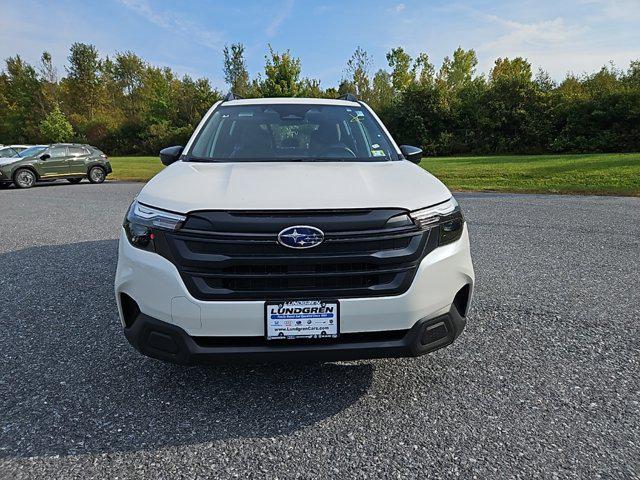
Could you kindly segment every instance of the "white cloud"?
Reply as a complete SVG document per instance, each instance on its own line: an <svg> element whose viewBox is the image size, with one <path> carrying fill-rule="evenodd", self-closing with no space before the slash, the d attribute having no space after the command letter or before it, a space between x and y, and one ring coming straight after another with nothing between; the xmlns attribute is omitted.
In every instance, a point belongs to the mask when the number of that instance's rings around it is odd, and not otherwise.
<svg viewBox="0 0 640 480"><path fill-rule="evenodd" d="M498 57L523 57L530 61L534 72L539 68L546 69L555 80L562 80L567 73L581 74L595 72L612 60L618 68L627 69L631 60L640 58L640 30L633 24L622 19L613 19L622 16L633 17L640 8L640 0L575 0L563 3L553 0L530 0L517 4L509 2L507 6L481 9L472 8L468 0L459 0L459 3L448 3L440 9L414 8L407 20L424 26L420 29L408 28L389 31L386 40L385 48L401 45L411 54L426 51L438 69L441 59L459 46L476 50L479 62L477 72L488 73Z"/></svg>
<svg viewBox="0 0 640 480"><path fill-rule="evenodd" d="M567 74L573 74L578 75L595 73L604 66L608 66L612 62L617 67L624 69L628 68L630 61L640 55L640 50L620 50L612 51L604 49L605 50L574 51L576 50L554 51L544 51L532 52L527 55L527 59L532 63L534 73L540 68L545 69L555 80L563 80ZM494 64L486 65L487 72Z"/></svg>
<svg viewBox="0 0 640 480"><path fill-rule="evenodd" d="M591 5L598 8L598 16L593 18L593 20L611 20L634 21L640 21L640 1L636 0L580 0L580 3L584 5Z"/></svg>
<svg viewBox="0 0 640 480"><path fill-rule="evenodd" d="M559 17L551 20L546 20L530 23L523 23L501 18L495 15L482 15L483 19L502 27L502 31L497 38L485 42L480 45L479 50L509 49L510 50L532 46L537 47L563 45L576 38L586 30L586 27L574 25L567 25L563 18Z"/></svg>
<svg viewBox="0 0 640 480"><path fill-rule="evenodd" d="M118 0L122 5L138 14L157 26L179 35L194 39L198 43L206 47L216 50L221 48L223 41L223 36L221 32L207 29L189 20L183 18L174 12L160 12L153 10L146 0Z"/></svg>
<svg viewBox="0 0 640 480"><path fill-rule="evenodd" d="M397 13L399 13L403 11L406 7L404 3L399 3L394 7L394 11Z"/></svg>
<svg viewBox="0 0 640 480"><path fill-rule="evenodd" d="M269 37L273 37L277 35L280 26L290 15L293 9L294 4L296 0L286 0L281 8L279 12L274 19L270 22L265 31L266 35Z"/></svg>
<svg viewBox="0 0 640 480"><path fill-rule="evenodd" d="M611 61L620 66L626 66L630 60L640 53L640 49L624 48L615 49L592 42L590 36L592 34L591 23L582 18L575 17L573 23L568 23L561 17L530 22L517 21L494 15L485 14L474 10L467 10L475 18L490 26L493 37L481 43L477 49L480 61L479 71L487 72L491 69L496 58L521 56L530 61L534 70L542 68L550 73L557 80L563 79L567 73L580 74L593 72Z"/></svg>

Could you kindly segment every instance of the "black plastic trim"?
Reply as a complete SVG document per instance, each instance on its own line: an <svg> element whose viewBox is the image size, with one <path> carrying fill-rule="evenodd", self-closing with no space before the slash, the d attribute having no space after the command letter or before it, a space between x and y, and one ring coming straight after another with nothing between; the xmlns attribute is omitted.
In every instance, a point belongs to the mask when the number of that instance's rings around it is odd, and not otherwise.
<svg viewBox="0 0 640 480"><path fill-rule="evenodd" d="M299 341L289 344L268 343L263 337L192 337L179 327L140 313L130 328L125 328L124 332L129 343L146 356L179 364L197 364L247 361L252 362L299 361L329 361L420 356L450 345L466 327L466 321L453 304L449 312L436 318L418 320L409 331L367 332L360 334L343 334L336 340ZM425 334L425 330L442 322L446 326L446 335L426 345L422 343Z"/></svg>
<svg viewBox="0 0 640 480"><path fill-rule="evenodd" d="M339 100L343 100L353 102L358 102L358 99L356 95L351 93L346 93L338 97Z"/></svg>
<svg viewBox="0 0 640 480"><path fill-rule="evenodd" d="M245 97L242 97L233 93L232 91L229 91L225 96L222 101L225 102L233 100L243 99Z"/></svg>

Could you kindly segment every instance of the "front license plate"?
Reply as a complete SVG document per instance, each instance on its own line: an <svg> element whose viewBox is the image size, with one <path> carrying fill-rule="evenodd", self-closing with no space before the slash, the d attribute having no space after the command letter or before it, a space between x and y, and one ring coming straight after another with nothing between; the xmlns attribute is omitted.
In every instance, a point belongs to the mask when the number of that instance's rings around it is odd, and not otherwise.
<svg viewBox="0 0 640 480"><path fill-rule="evenodd" d="M337 338L339 334L339 302L333 301L309 300L311 301L296 301L266 302L265 307L265 328L267 340L319 339L324 338Z"/></svg>

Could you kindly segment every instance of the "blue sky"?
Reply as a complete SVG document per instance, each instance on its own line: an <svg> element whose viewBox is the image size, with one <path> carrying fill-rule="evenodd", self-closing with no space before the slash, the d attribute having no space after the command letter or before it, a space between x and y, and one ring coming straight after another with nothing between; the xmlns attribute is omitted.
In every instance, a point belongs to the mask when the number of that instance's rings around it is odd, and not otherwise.
<svg viewBox="0 0 640 480"><path fill-rule="evenodd" d="M640 59L640 0L556 0L496 1L476 0L448 1L343 1L276 0L272 2L249 1L85 0L4 0L0 13L0 57L4 58L17 53L35 64L43 50L50 51L59 70L63 74L70 43L77 41L95 44L103 55L131 49L152 64L170 66L180 73L209 78L215 87L224 88L222 73L222 48L226 43L239 42L245 43L248 67L252 76L262 70L268 42L277 50L289 49L302 60L303 76L319 78L324 88L337 84L342 76L347 59L359 44L372 55L375 69L386 66L385 53L394 46L402 46L412 55L425 51L438 68L443 58L459 46L477 50L480 72L487 72L498 56L526 56L536 67L544 67L556 79L562 79L567 72L580 73L594 71L610 61L627 69L630 59Z"/></svg>

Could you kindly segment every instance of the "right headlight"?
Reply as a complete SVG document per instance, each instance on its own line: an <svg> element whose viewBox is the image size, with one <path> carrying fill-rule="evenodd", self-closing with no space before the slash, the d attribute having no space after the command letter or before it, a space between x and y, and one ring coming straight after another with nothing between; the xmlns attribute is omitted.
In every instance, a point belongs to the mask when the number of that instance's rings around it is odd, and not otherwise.
<svg viewBox="0 0 640 480"><path fill-rule="evenodd" d="M187 218L185 216L151 207L141 204L135 199L128 211L123 224L128 240L133 246L144 249L149 249L153 250L153 242L155 235L154 230L164 230L173 231L179 229Z"/></svg>
<svg viewBox="0 0 640 480"><path fill-rule="evenodd" d="M438 226L439 228L439 245L445 245L453 242L459 239L462 234L464 222L464 218L459 205L452 196L450 199L442 203L433 206L418 210L409 213L409 216L416 225L425 230Z"/></svg>

